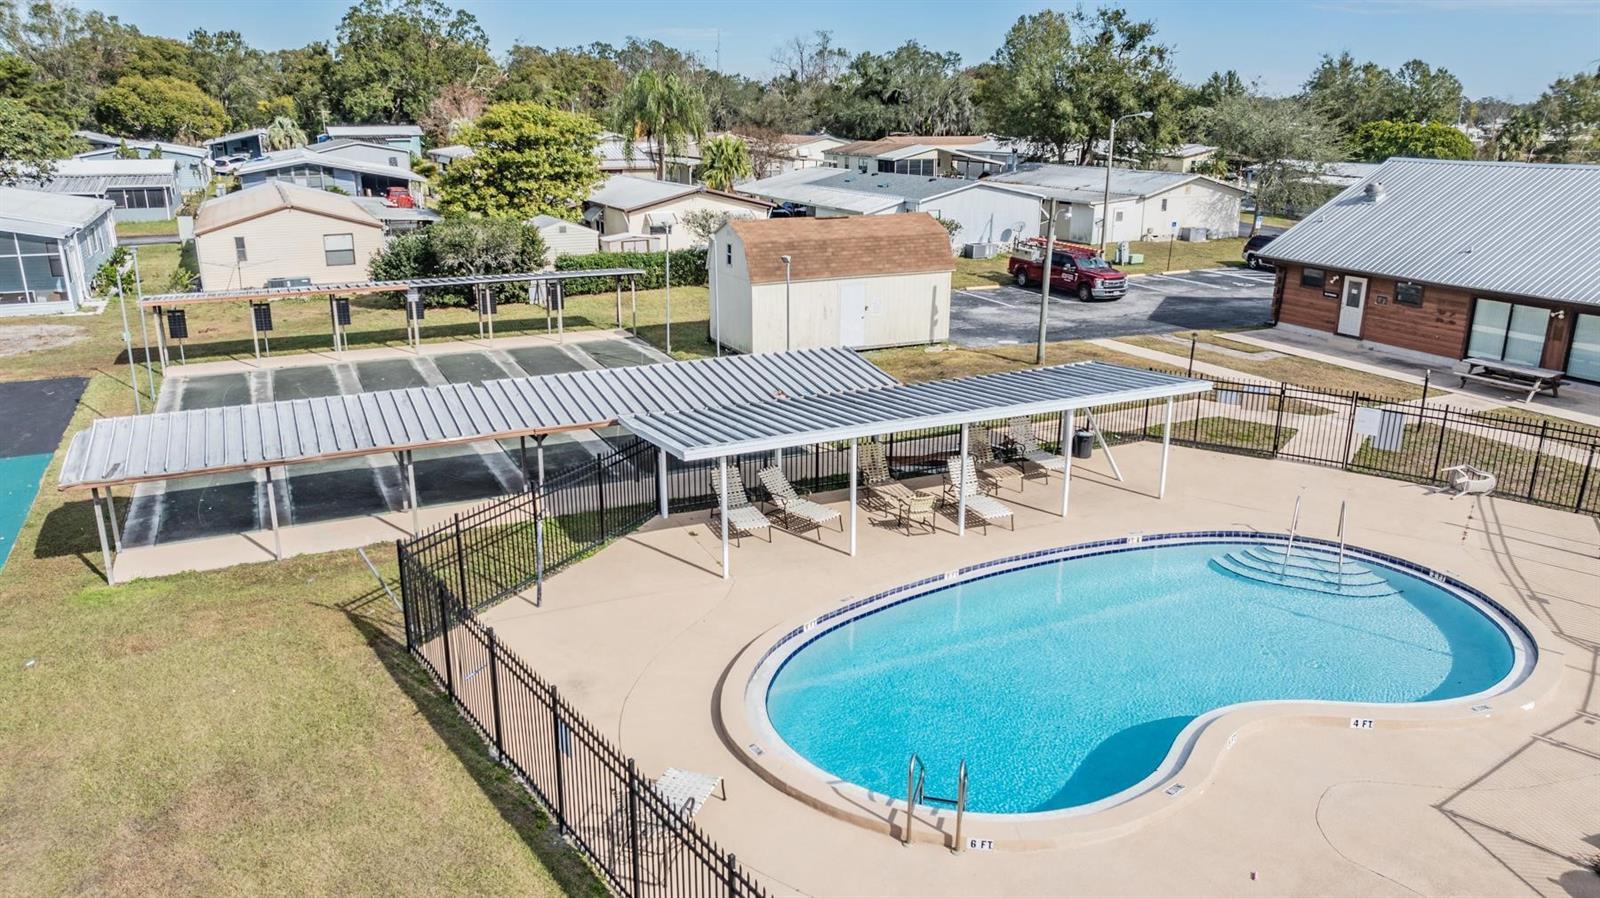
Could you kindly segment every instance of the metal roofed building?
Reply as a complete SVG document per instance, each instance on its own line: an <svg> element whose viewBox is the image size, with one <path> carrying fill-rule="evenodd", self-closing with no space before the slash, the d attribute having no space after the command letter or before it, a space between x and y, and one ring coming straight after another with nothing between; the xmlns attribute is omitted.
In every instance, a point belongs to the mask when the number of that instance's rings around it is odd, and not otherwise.
<svg viewBox="0 0 1600 898"><path fill-rule="evenodd" d="M595 187L585 204L584 219L599 232L601 249L609 251L660 251L666 247L671 235L659 224L663 221L674 222L685 213L705 209L746 217L766 217L772 204L753 197L713 190L702 185L684 184L628 175L612 175ZM675 229L679 236L678 248L689 248L690 238L681 227Z"/></svg>
<svg viewBox="0 0 1600 898"><path fill-rule="evenodd" d="M1106 167L1027 163L1017 170L991 176L987 181L1011 186L1058 202L1056 232L1069 240L1088 243L1165 239L1186 228L1203 228L1211 237L1236 237L1240 228L1240 203L1245 190L1196 173L1111 168L1110 199L1110 237L1104 236Z"/></svg>
<svg viewBox="0 0 1600 898"><path fill-rule="evenodd" d="M427 180L406 167L390 165L344 155L337 152L317 152L307 148L294 149L273 152L239 167L237 174L242 187L253 187L271 180L287 181L301 186L324 190L337 188L350 196L384 196L392 186L403 188L418 196Z"/></svg>
<svg viewBox="0 0 1600 898"><path fill-rule="evenodd" d="M874 215L924 211L942 220L953 221L959 226L951 240L952 246L1004 244L1040 234L1040 202L1037 194L992 179L976 180L820 168L791 172L738 185L740 192L799 207L802 215L822 218L855 215Z"/></svg>
<svg viewBox="0 0 1600 898"><path fill-rule="evenodd" d="M1407 354L1422 364L1448 364L1468 356L1563 371L1570 377L1600 383L1600 260L1592 227L1600 201L1600 166L1394 158L1387 161L1271 242L1261 253L1280 267L1273 314L1280 325L1346 336Z"/></svg>
<svg viewBox="0 0 1600 898"><path fill-rule="evenodd" d="M180 203L177 184L177 160L172 158L131 159L74 157L56 162L54 175L40 188L47 191L108 200L113 202L115 218L120 221L166 220L174 217Z"/></svg>
<svg viewBox="0 0 1600 898"><path fill-rule="evenodd" d="M211 179L211 168L206 163L210 153L205 148L163 141L123 138L80 129L75 135L90 144L91 150L77 154L75 158L91 159L112 158L125 146L140 158L147 158L159 149L161 158L172 158L176 163L177 186L180 192L204 188Z"/></svg>
<svg viewBox="0 0 1600 898"><path fill-rule="evenodd" d="M420 156L422 152L422 129L414 124L373 124L369 125L332 125L327 127L325 133L319 137L319 142L344 138L382 144L404 151L411 156Z"/></svg>
<svg viewBox="0 0 1600 898"><path fill-rule="evenodd" d="M214 160L236 155L244 155L252 159L259 158L266 152L266 128L252 128L234 132L204 141L201 144L207 149Z"/></svg>
<svg viewBox="0 0 1600 898"><path fill-rule="evenodd" d="M112 203L108 200L0 186L0 316L74 312L87 302L94 275L117 246Z"/></svg>
<svg viewBox="0 0 1600 898"><path fill-rule="evenodd" d="M200 206L194 221L195 252L202 288L210 290L261 287L271 283L305 282L315 284L344 282L366 271L371 257L383 248L386 224L352 198L283 181L269 181L208 200Z"/></svg>

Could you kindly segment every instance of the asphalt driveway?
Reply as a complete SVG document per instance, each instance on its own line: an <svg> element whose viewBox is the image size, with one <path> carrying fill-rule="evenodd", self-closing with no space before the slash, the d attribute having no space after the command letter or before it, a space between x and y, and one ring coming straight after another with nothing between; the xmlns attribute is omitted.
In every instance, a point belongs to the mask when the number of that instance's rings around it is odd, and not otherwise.
<svg viewBox="0 0 1600 898"><path fill-rule="evenodd" d="M1242 269L1203 270L1171 275L1149 275L1129 278L1129 293L1117 301L1083 303L1058 291L1051 296L1048 335L1051 341L1103 338L1194 329L1246 327L1265 324L1270 317L1273 272ZM965 346L989 346L1034 342L1038 330L1039 288L1006 286L991 290L952 290L951 342Z"/></svg>

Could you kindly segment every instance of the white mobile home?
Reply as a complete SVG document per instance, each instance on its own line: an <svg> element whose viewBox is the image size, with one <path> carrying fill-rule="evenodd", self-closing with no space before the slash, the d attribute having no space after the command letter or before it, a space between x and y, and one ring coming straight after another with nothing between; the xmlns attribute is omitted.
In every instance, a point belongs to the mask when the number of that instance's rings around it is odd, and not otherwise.
<svg viewBox="0 0 1600 898"><path fill-rule="evenodd" d="M653 180L627 175L613 175L591 191L583 217L599 231L601 248L606 251L660 251L667 245L669 235L652 223L680 219L685 213L705 209L745 216L767 216L772 204L757 199L713 190L703 186ZM690 248L692 237L679 225L670 235L672 244L680 248Z"/></svg>
<svg viewBox="0 0 1600 898"><path fill-rule="evenodd" d="M282 181L271 181L202 203L195 220L195 246L202 286L205 291L262 287L269 281L307 279L311 284L339 283L366 280L370 257L384 245L385 225L351 198Z"/></svg>
<svg viewBox="0 0 1600 898"><path fill-rule="evenodd" d="M598 231L581 223L569 221L548 215L537 215L527 222L538 230L548 251L547 263L553 263L557 257L565 255L587 255L600 251L600 235Z"/></svg>
<svg viewBox="0 0 1600 898"><path fill-rule="evenodd" d="M46 191L111 201L115 208L114 216L119 221L168 220L174 218L181 201L178 193L176 161L172 158L138 159L95 158L73 158L57 161L53 176L40 188Z"/></svg>
<svg viewBox="0 0 1600 898"><path fill-rule="evenodd" d="M993 175L984 182L1030 191L1045 201L1058 201L1056 231L1059 238L1088 243L1168 239L1190 228L1203 228L1209 237L1237 237L1240 227L1240 202L1245 190L1199 174L1111 168L1109 236L1103 236L1103 222L1107 216L1105 198L1106 168L1098 167L1027 163L1016 171Z"/></svg>
<svg viewBox="0 0 1600 898"><path fill-rule="evenodd" d="M94 276L117 246L111 201L0 186L0 316L74 312L87 303Z"/></svg>
<svg viewBox="0 0 1600 898"><path fill-rule="evenodd" d="M748 353L835 346L862 348L938 343L948 339L952 259L945 227L926 213L833 218L739 219L729 221L714 236L708 252L712 338L735 350Z"/></svg>

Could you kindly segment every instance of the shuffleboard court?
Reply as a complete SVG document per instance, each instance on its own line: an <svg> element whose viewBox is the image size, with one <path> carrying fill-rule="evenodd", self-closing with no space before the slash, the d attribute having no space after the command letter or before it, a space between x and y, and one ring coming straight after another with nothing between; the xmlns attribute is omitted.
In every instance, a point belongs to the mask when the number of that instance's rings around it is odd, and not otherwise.
<svg viewBox="0 0 1600 898"><path fill-rule="evenodd" d="M62 378L49 380L0 383L0 419L7 423L0 431L0 565L2 569L30 512L44 474L74 413L87 381L82 378Z"/></svg>

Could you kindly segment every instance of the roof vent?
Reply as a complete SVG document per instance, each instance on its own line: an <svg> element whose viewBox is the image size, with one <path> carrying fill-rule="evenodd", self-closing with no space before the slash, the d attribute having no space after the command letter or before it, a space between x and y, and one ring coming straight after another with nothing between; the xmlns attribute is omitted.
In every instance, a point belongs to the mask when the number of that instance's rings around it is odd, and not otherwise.
<svg viewBox="0 0 1600 898"><path fill-rule="evenodd" d="M1380 203L1387 197L1386 189L1381 181L1372 181L1367 184L1364 189L1365 196L1375 204Z"/></svg>

